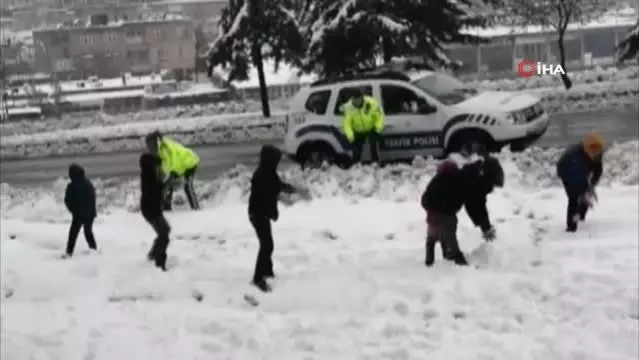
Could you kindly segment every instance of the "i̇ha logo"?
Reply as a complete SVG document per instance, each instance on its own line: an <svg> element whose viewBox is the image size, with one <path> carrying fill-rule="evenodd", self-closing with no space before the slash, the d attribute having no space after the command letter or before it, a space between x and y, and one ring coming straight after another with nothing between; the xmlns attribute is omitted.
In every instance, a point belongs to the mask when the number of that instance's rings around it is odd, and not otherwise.
<svg viewBox="0 0 639 360"><path fill-rule="evenodd" d="M524 59L519 61L517 65L517 72L520 77L528 78L534 75L554 75L565 74L565 72L561 65L546 64L539 62L534 62L528 59Z"/></svg>

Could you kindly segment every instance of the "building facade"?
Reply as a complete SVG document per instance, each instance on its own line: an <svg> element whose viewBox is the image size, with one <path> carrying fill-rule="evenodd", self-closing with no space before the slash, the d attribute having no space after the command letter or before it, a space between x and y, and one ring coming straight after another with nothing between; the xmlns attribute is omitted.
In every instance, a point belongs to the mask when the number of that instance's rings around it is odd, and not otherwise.
<svg viewBox="0 0 639 360"><path fill-rule="evenodd" d="M515 77L518 62L524 59L550 64L557 64L559 60L559 50L556 32L550 31L527 33L512 35L501 35L491 37L489 43L478 45L468 45L450 46L447 50L448 55L453 59L461 62L463 66L455 72L463 76L474 76L479 78L496 77ZM616 62L615 53L616 45L623 39L630 29L632 25L621 24L615 25L569 30L566 34L564 40L564 48L567 70L577 70L594 66L607 66L612 65Z"/></svg>
<svg viewBox="0 0 639 360"><path fill-rule="evenodd" d="M60 27L56 29L38 30L33 33L35 53L35 68L37 72L54 73L60 79L80 79L95 76L102 78L117 77L127 73L137 74L158 73L164 70L174 71L178 77L186 77L193 71L196 54L193 22L185 19L173 19L134 21L110 23L102 19L87 26Z"/></svg>

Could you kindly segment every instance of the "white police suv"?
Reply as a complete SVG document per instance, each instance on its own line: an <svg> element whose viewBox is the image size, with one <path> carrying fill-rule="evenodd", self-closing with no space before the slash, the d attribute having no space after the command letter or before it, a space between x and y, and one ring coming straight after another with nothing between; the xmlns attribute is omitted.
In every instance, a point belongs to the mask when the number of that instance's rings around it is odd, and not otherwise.
<svg viewBox="0 0 639 360"><path fill-rule="evenodd" d="M350 156L350 146L341 131L343 114L340 108L359 89L377 99L384 114L385 126L378 143L380 159L386 162L410 160L416 156L439 156L458 151L467 146L480 146L490 151L499 151L504 145L510 145L513 151L523 150L543 135L549 125L549 118L537 97L519 92L488 91L478 92L448 74L428 71L406 73L386 71L359 75L357 77L318 81L300 90L291 101L286 119L286 132L284 150L294 160L306 166L316 166L325 161L332 163L348 163ZM364 160L370 157L370 152L364 151Z"/></svg>

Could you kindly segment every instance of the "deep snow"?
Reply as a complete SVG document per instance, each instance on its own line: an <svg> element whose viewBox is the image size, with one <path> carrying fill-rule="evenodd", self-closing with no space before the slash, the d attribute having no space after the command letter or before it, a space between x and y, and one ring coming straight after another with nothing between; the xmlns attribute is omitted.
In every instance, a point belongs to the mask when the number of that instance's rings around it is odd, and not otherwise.
<svg viewBox="0 0 639 360"><path fill-rule="evenodd" d="M501 154L507 176L507 185L488 197L492 216L499 236L493 247L480 247L481 237L464 213L460 217L460 244L482 268L456 268L440 260L432 270L423 267L424 215L417 200L436 164L430 160L416 161L414 166L316 171L284 170L283 177L311 189L315 199L309 203L294 197L281 208L281 220L274 225L276 243L275 270L279 276L274 294L259 297L262 305L253 309L242 300L242 294L255 292L248 286L257 244L245 214L249 169L237 168L216 181L198 184L201 195L209 196L202 212L177 211L168 215L173 231L169 262L176 266L165 275L143 260L153 235L139 214L131 214L138 197L135 182L97 181L102 209L95 231L102 253L84 255L85 243L79 239L75 258L64 261L56 258L63 250L69 220L59 200L63 182L28 190L2 185L0 238L2 326L1 358L16 360L33 359L421 359L637 359L639 268L637 179L638 141L613 146L606 155L606 172L599 191L600 202L576 235L563 233L565 198L553 175L557 151L533 149L522 155ZM194 301L194 292L204 296L201 302Z"/></svg>

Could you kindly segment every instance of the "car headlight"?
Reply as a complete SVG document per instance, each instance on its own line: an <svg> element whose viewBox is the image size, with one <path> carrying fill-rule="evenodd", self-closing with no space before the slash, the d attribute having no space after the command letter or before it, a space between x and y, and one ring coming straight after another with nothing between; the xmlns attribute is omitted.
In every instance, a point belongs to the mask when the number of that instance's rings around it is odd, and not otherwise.
<svg viewBox="0 0 639 360"><path fill-rule="evenodd" d="M526 122L526 116L520 111L516 111L508 114L507 118L514 124L522 124Z"/></svg>

